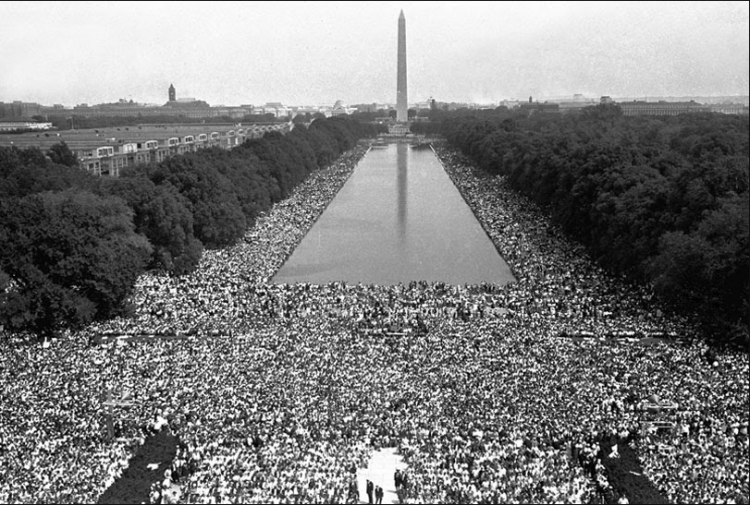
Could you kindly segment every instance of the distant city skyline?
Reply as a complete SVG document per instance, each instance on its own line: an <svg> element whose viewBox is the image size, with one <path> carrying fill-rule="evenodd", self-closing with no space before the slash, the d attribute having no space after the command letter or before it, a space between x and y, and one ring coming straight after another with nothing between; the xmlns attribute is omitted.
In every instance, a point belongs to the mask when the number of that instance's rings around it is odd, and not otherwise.
<svg viewBox="0 0 750 505"><path fill-rule="evenodd" d="M551 2L494 3L474 2L352 2L149 3L147 10L122 2L5 2L0 5L0 100L72 105L105 103L124 99L142 103L166 103L169 84L174 83L178 98L190 96L217 106L279 102L292 105L347 103L393 103L396 80L396 21L402 8L409 21L407 41L409 57L408 75L410 104L432 98L444 102L488 103L533 97L571 96L579 92L587 97L704 96L747 95L750 81L748 2Z"/></svg>

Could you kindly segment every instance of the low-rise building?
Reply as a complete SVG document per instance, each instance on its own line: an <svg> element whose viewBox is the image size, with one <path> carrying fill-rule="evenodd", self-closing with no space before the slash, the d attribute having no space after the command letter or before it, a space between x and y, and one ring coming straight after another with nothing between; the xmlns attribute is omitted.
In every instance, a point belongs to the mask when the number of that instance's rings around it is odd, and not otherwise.
<svg viewBox="0 0 750 505"><path fill-rule="evenodd" d="M749 114L749 108L747 105L739 104L714 104L709 106L711 112L724 114L747 115Z"/></svg>
<svg viewBox="0 0 750 505"><path fill-rule="evenodd" d="M530 101L527 103L521 103L517 109L524 112L528 113L529 116L535 113L543 112L548 113L560 113L560 108L559 104L555 103L551 103L545 102L546 103L532 102L530 96Z"/></svg>
<svg viewBox="0 0 750 505"><path fill-rule="evenodd" d="M584 108L599 105L596 101L591 100L589 101L572 101L558 102L557 104L559 107L559 112L563 113L574 112L580 112Z"/></svg>
<svg viewBox="0 0 750 505"><path fill-rule="evenodd" d="M258 123L245 125L238 123L199 123L195 124L144 124L139 126L80 130L69 130L51 133L33 133L0 135L0 146L15 146L21 148L36 147L44 151L61 142L65 142L78 159L80 166L95 175L119 176L122 169L137 164L162 161L174 155L183 154L211 147L231 149L250 139L261 138L266 132L275 131L286 133L291 130L291 123Z"/></svg>
<svg viewBox="0 0 750 505"><path fill-rule="evenodd" d="M15 121L0 121L0 131L34 130L47 130L52 128L52 123L44 122Z"/></svg>
<svg viewBox="0 0 750 505"><path fill-rule="evenodd" d="M660 101L656 102L634 101L632 102L622 102L618 103L625 116L649 115L654 116L671 116L688 113L710 112L711 108L693 101L685 102L674 102Z"/></svg>

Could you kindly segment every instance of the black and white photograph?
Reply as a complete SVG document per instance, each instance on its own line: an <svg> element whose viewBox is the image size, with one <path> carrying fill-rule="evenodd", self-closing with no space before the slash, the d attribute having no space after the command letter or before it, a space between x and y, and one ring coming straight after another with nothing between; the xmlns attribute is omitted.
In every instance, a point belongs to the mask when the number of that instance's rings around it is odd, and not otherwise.
<svg viewBox="0 0 750 505"><path fill-rule="evenodd" d="M0 504L502 504L750 504L750 3L743 1L486 1L190 1L19 1L0 3Z"/></svg>

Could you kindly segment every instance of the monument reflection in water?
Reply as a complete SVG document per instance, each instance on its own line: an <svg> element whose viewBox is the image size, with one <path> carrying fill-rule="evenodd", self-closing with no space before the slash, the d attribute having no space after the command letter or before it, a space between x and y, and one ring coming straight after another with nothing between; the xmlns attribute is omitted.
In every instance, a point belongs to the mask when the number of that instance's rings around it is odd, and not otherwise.
<svg viewBox="0 0 750 505"><path fill-rule="evenodd" d="M398 202L397 213L399 238L401 239L399 244L405 243L407 212L408 180L408 147L404 144L396 144L397 156L397 165L396 169L397 175L397 184Z"/></svg>
<svg viewBox="0 0 750 505"><path fill-rule="evenodd" d="M373 149L362 159L349 179L273 279L275 283L305 282L319 284L340 281L368 284L391 285L415 280L438 281L459 285L486 282L502 285L514 280L511 272L447 175L432 151L428 149L413 150L406 144L401 143Z"/></svg>

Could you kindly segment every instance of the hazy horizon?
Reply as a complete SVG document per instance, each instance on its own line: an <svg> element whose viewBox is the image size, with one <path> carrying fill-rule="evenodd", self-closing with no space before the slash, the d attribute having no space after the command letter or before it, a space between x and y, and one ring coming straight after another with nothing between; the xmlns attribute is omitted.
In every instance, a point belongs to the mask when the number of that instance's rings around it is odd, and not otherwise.
<svg viewBox="0 0 750 505"><path fill-rule="evenodd" d="M588 97L703 96L747 96L750 85L749 3L745 2L524 2L520 3L482 2L323 2L183 3L151 2L145 5L117 2L3 2L0 6L0 102L17 100L47 104L105 103L124 99L142 103L165 103L169 85L174 83L178 98L191 97L216 105L262 104L274 101L292 105L347 103L395 103L397 19L403 8L406 19L409 103L433 97L438 101L487 103L532 97L572 96L578 92Z"/></svg>

